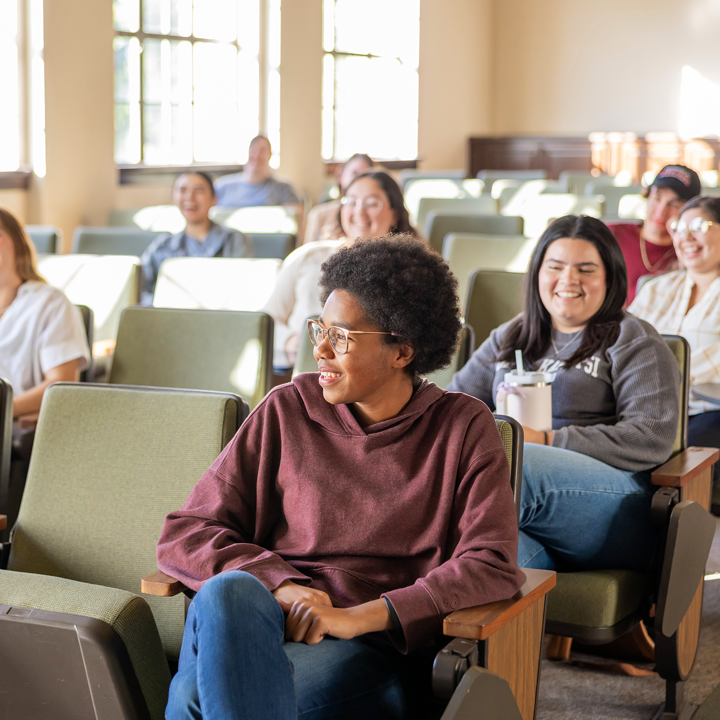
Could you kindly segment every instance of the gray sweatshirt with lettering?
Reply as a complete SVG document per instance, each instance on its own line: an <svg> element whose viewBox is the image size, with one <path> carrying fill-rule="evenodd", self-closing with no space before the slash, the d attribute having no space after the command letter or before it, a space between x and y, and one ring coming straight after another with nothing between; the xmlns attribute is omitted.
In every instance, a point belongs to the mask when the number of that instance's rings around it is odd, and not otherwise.
<svg viewBox="0 0 720 720"><path fill-rule="evenodd" d="M580 344L581 336L564 335L553 330L553 342L546 356L530 369L555 373L552 389L554 446L582 453L626 471L642 471L651 469L667 460L671 454L678 426L680 373L673 354L657 331L648 323L627 313L621 322L619 340L604 352L596 354L576 366L566 369L561 361L571 356ZM514 364L495 362L495 357L511 322L495 329L462 369L453 378L446 390L463 392L478 398L494 409L497 387Z"/></svg>

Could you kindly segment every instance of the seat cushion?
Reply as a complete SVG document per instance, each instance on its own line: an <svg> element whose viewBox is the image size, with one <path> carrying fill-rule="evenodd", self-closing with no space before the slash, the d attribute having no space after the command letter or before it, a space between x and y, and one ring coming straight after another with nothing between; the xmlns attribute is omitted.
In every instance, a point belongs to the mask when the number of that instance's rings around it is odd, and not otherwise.
<svg viewBox="0 0 720 720"><path fill-rule="evenodd" d="M79 582L56 577L9 571L0 571L0 604L89 617L104 622L114 629L124 642L151 715L155 719L163 718L171 676L158 631L149 607L143 598L126 591Z"/></svg>
<svg viewBox="0 0 720 720"><path fill-rule="evenodd" d="M560 622L594 628L611 627L637 610L651 591L651 575L628 570L599 570L568 573L558 573L556 586L548 595L547 622Z"/></svg>

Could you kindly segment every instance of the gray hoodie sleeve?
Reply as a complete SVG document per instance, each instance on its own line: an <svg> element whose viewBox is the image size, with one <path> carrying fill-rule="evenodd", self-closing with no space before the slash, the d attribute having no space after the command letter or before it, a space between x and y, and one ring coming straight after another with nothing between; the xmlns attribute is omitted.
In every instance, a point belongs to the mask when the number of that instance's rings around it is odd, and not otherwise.
<svg viewBox="0 0 720 720"><path fill-rule="evenodd" d="M617 343L607 351L612 363L612 383L617 405L617 422L611 425L599 424L583 426L571 425L554 431L553 446L563 448L588 455L608 464L629 471L649 470L667 460L671 454L677 431L679 415L679 370L672 352L660 336L656 333L636 338L626 343Z"/></svg>

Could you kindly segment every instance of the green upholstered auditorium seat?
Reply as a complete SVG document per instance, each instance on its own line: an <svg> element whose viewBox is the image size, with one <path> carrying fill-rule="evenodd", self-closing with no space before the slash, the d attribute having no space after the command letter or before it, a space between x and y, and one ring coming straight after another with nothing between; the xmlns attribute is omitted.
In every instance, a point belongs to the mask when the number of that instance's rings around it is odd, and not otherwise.
<svg viewBox="0 0 720 720"><path fill-rule="evenodd" d="M141 256L145 250L162 232L145 230L127 227L77 227L73 235L72 244L72 252L78 254L103 255L118 255Z"/></svg>
<svg viewBox="0 0 720 720"><path fill-rule="evenodd" d="M62 231L54 226L26 225L25 230L27 234L31 239L37 253L42 254L56 254L60 248L62 237Z"/></svg>
<svg viewBox="0 0 720 720"><path fill-rule="evenodd" d="M475 234L516 236L524 234L524 222L522 217L515 217L507 215L482 215L454 214L436 211L431 211L427 217L426 224L427 236L429 244L437 253L442 253L444 238L451 233L468 233Z"/></svg>
<svg viewBox="0 0 720 720"><path fill-rule="evenodd" d="M182 599L161 601L139 597L139 578L155 567L157 539L167 513L181 506L196 482L236 432L248 409L237 396L227 394L58 382L46 391L37 429L30 473L11 547L2 547L7 569L0 570L0 653L4 660L0 678L0 714L7 720L35 717L62 720L163 718L172 667L176 664L182 637L185 605Z"/></svg>
<svg viewBox="0 0 720 720"><path fill-rule="evenodd" d="M269 390L272 382L273 321L267 314L260 312L243 312L132 307L126 310L121 319L109 382L115 384L209 390L239 394L253 409Z"/></svg>
<svg viewBox="0 0 720 720"><path fill-rule="evenodd" d="M646 573L623 570L602 570L558 573L556 586L549 596L547 619L547 632L588 644L603 644L618 638L644 620L655 643L655 656L658 672L666 681L665 719L690 717L691 710L683 700L683 686L694 662L699 634L704 570L715 530L715 519L709 514L712 472L712 466L719 454L715 448L687 448L687 432L690 349L686 339L666 334L665 339L675 356L682 374L680 399L680 419L672 459L652 473L652 482L658 487L653 498L653 517L658 528L659 546L657 566ZM562 656L569 656L569 644L565 643ZM657 607L653 618L650 612L652 606Z"/></svg>
<svg viewBox="0 0 720 720"><path fill-rule="evenodd" d="M465 307L465 320L474 330L476 347L480 346L489 336L493 329L510 320L522 311L522 304L524 273L479 270L471 273Z"/></svg>
<svg viewBox="0 0 720 720"><path fill-rule="evenodd" d="M449 198L442 198L426 197L420 198L417 217L417 229L422 235L427 237L426 230L426 221L428 213L433 211L456 214L476 214L487 215L498 214L498 202L490 194L484 194L479 197Z"/></svg>

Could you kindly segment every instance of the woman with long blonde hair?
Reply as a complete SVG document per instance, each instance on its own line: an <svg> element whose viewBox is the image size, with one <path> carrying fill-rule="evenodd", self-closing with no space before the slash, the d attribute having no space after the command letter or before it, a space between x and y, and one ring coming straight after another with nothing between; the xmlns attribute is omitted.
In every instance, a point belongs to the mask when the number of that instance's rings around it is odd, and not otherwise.
<svg viewBox="0 0 720 720"><path fill-rule="evenodd" d="M71 304L61 291L48 285L37 270L35 250L20 221L7 209L0 207L0 376L7 378L13 389L13 417L38 412L44 391L54 381L77 381L80 371L89 365L90 355L81 314L78 308Z"/></svg>

